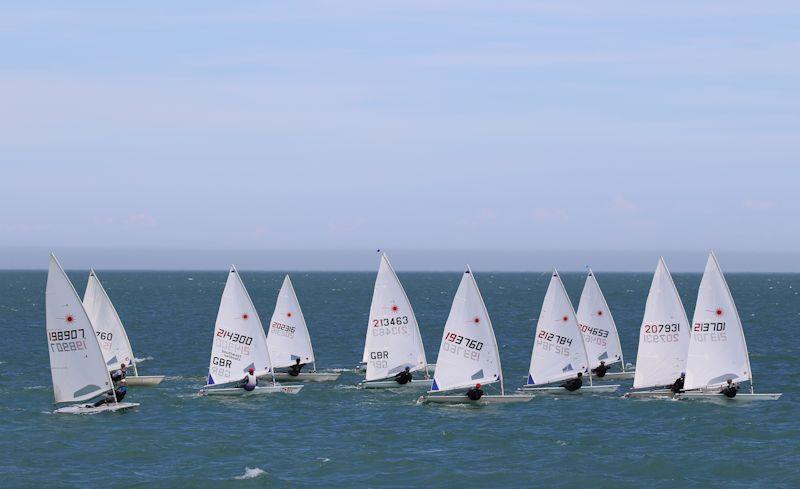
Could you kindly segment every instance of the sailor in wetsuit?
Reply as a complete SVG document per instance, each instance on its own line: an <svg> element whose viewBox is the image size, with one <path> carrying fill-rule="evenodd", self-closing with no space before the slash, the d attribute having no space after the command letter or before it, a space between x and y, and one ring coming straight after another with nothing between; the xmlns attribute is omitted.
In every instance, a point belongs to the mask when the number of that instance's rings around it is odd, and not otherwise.
<svg viewBox="0 0 800 489"><path fill-rule="evenodd" d="M257 384L257 378L254 374L254 368L250 367L246 376L242 380L243 384L242 387L247 391L253 391Z"/></svg>
<svg viewBox="0 0 800 489"><path fill-rule="evenodd" d="M734 398L739 390L739 385L732 383L732 379L728 379L726 386L719 392L724 395L728 398Z"/></svg>
<svg viewBox="0 0 800 489"><path fill-rule="evenodd" d="M120 368L116 370L111 373L111 378L114 383L118 382L126 378L126 367L125 363L121 363Z"/></svg>
<svg viewBox="0 0 800 489"><path fill-rule="evenodd" d="M301 364L299 358L297 358L295 364L291 366L290 367L288 372L290 376L295 376L295 377L299 375L304 364Z"/></svg>
<svg viewBox="0 0 800 489"><path fill-rule="evenodd" d="M674 393L679 393L683 391L685 380L685 374L686 373L682 372L680 378L676 379L672 386L671 385L670 390Z"/></svg>
<svg viewBox="0 0 800 489"><path fill-rule="evenodd" d="M582 372L578 372L577 377L565 381L561 386L562 387L571 392L575 391L581 388L582 384Z"/></svg>
<svg viewBox="0 0 800 489"><path fill-rule="evenodd" d="M477 383L474 388L470 389L466 392L466 395L470 400L475 401L479 400L483 396L484 392L481 388L481 383Z"/></svg>
<svg viewBox="0 0 800 489"><path fill-rule="evenodd" d="M394 379L397 383L402 385L406 384L414 378L410 372L410 367L406 366L404 370L395 375Z"/></svg>
<svg viewBox="0 0 800 489"><path fill-rule="evenodd" d="M592 373L593 373L599 378L600 378L604 377L609 368L606 364L605 366L605 361L601 361L599 366L595 367L597 368L592 369Z"/></svg>
<svg viewBox="0 0 800 489"><path fill-rule="evenodd" d="M121 378L120 385L113 391L114 395L109 395L104 398L99 400L93 404L87 406L99 407L105 404L111 404L115 402L115 397L116 395L116 402L121 402L127 393L126 380Z"/></svg>

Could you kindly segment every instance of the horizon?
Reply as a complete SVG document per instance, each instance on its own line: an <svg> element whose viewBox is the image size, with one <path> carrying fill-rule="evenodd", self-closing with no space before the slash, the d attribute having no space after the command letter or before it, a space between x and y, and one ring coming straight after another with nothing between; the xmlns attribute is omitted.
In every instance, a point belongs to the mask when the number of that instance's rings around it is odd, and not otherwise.
<svg viewBox="0 0 800 489"><path fill-rule="evenodd" d="M245 271L286 272L374 272L378 265L378 252L362 250L292 250L136 249L125 248L113 249L68 248L53 251L66 270L94 269L108 271L207 271L226 270L232 264ZM588 268L601 273L653 273L659 256L664 256L671 273L702 273L709 253L693 251L674 251L662 254L645 251L595 252L565 251L451 250L399 250L385 250L397 272L461 272L468 263L476 272L503 273L543 273L555 269L565 273L585 272ZM725 272L740 273L800 273L800 253L766 253L715 251ZM33 249L0 249L0 271L29 270L33 271L46 270L49 251Z"/></svg>

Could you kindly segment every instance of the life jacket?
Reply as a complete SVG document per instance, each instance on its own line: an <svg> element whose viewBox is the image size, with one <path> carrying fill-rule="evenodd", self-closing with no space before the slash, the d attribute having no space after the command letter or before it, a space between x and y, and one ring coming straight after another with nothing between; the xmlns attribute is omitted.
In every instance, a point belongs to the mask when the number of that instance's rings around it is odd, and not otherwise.
<svg viewBox="0 0 800 489"><path fill-rule="evenodd" d="M248 372L246 379L247 379L244 387L245 389L246 390L251 391L256 387L257 383L257 379L255 375Z"/></svg>

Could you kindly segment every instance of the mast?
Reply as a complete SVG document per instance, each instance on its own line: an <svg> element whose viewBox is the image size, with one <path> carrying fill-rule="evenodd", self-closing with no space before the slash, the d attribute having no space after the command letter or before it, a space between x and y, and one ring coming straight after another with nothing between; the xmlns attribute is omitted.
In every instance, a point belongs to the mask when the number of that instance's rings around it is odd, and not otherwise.
<svg viewBox="0 0 800 489"><path fill-rule="evenodd" d="M496 360L497 358L498 369L501 391L501 396L504 395L504 386L503 373L498 346L492 323L482 295L472 272L468 264L467 263L465 273L469 274L475 288L478 294L483 311L489 324L489 328L493 342Z"/></svg>
<svg viewBox="0 0 800 489"><path fill-rule="evenodd" d="M138 370L136 364L135 356L125 328L114 305L103 286L93 268L90 271L90 279L92 276L96 280L100 290L107 302L111 307L111 309L118 323L121 327L124 339L131 354L130 363L134 370L134 376L138 376Z"/></svg>
<svg viewBox="0 0 800 489"><path fill-rule="evenodd" d="M568 294L561 278L556 269L554 267L553 274L558 277L558 281L560 286L569 306L572 317L574 324L578 324L576 314L570 298ZM592 380L591 369L587 366L589 366L588 355L580 328L578 325L578 337L580 341L581 348L583 352L583 357L588 371L589 381L591 387L593 385Z"/></svg>
<svg viewBox="0 0 800 489"><path fill-rule="evenodd" d="M732 294L713 250L711 250L710 254L721 277L727 294L731 302L735 316L739 324L739 330L744 350L744 355L747 362L747 368L749 376L751 394L754 392L754 387L753 374L750 363L749 355L749 351L746 344L746 340L743 329L743 324L739 315L738 308L735 304Z"/></svg>

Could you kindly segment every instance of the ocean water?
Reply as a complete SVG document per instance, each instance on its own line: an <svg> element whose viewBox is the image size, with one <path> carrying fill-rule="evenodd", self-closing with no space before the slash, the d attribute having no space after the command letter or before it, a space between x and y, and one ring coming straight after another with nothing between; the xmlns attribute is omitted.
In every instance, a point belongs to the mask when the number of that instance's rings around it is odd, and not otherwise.
<svg viewBox="0 0 800 489"><path fill-rule="evenodd" d="M745 327L758 392L784 392L780 401L748 404L623 399L619 396L537 396L531 403L484 407L416 406L417 393L362 391L353 387L360 377L347 370L337 383L308 384L298 396L275 395L246 399L216 399L196 397L206 375L216 312L227 272L98 272L125 325L143 374L166 374L166 380L156 388L131 387L127 399L142 404L133 411L91 416L54 415L44 324L44 272L0 272L0 314L4 339L0 357L0 484L4 487L106 486L121 487L420 487L703 487L715 485L738 487L800 487L800 418L797 329L800 322L800 275L731 274L727 276ZM360 360L374 278L372 273L297 273L291 273L311 333L319 369L349 369ZM476 273L499 342L506 385L511 389L523 383L529 362L533 330L550 274ZM435 361L444 324L460 273L400 273L421 325L429 361ZM598 278L620 331L626 362L635 362L639 327L651 277L647 274L598 273ZM243 272L242 276L264 322L268 321L282 278L282 273ZM676 274L675 279L691 318L700 275ZM562 275L576 306L584 275ZM80 294L88 273L69 272Z"/></svg>

